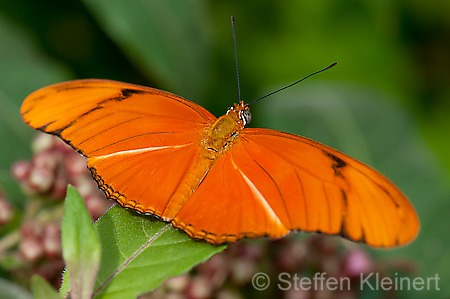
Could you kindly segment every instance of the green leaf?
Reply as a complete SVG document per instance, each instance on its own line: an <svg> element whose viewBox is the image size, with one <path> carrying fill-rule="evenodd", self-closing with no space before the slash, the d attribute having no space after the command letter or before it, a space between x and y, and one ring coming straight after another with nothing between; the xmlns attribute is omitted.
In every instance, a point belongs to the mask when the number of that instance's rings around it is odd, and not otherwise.
<svg viewBox="0 0 450 299"><path fill-rule="evenodd" d="M5 299L31 299L33 298L31 294L26 290L10 281L8 281L2 278L0 278L0 298Z"/></svg>
<svg viewBox="0 0 450 299"><path fill-rule="evenodd" d="M35 274L33 276L31 280L31 286L33 293L35 299L58 299L62 298L59 294L44 278L40 276Z"/></svg>
<svg viewBox="0 0 450 299"><path fill-rule="evenodd" d="M100 262L101 250L100 242L94 225L83 200L74 187L69 185L67 189L67 193L65 201L65 209L62 226L62 238L63 256L66 263L68 273L70 277L71 294L71 298L78 299L84 299L91 298L93 288L99 267Z"/></svg>
<svg viewBox="0 0 450 299"><path fill-rule="evenodd" d="M134 212L115 206L106 213L96 224L102 244L102 260L95 287L94 298L134 298L143 293L153 290L166 279L186 272L196 265L206 260L215 254L223 250L227 246L213 246L206 242L194 241L183 232L173 228L171 225L148 216L139 215Z"/></svg>
<svg viewBox="0 0 450 299"><path fill-rule="evenodd" d="M206 2L194 0L148 1L133 1L119 0L115 1L101 0L84 0L86 5L98 19L100 24L111 37L123 50L134 63L139 68L151 78L157 78L173 92L188 98L198 98L205 87L204 83L209 73L209 47L206 34L209 26L208 18L206 12Z"/></svg>
<svg viewBox="0 0 450 299"><path fill-rule="evenodd" d="M407 246L390 250L371 250L373 254L383 258L407 258L421 270L413 276L432 277L438 272L441 282L450 281L450 270L448 266L450 261L450 240L448 236L448 217L450 192L442 166L436 163L436 159L421 140L413 119L402 107L395 105L393 99L377 91L352 84L343 84L335 85L328 83L316 83L306 82L304 86L275 95L270 102L261 103L263 112L259 113L268 127L308 137L333 147L379 170L399 186L409 198L418 213L421 224L421 230L417 239ZM450 285L440 283L441 291L435 295L450 294ZM424 293L416 292L414 298L423 297ZM433 289L426 295L431 296ZM414 295L408 293L409 298Z"/></svg>

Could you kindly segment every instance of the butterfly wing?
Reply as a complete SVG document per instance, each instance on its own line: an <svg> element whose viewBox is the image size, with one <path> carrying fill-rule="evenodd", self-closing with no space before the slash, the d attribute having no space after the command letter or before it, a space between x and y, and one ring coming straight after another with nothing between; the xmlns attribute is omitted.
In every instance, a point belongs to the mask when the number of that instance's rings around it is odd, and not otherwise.
<svg viewBox="0 0 450 299"><path fill-rule="evenodd" d="M391 182L371 168L335 150L306 138L265 129L244 129L232 147L219 157L190 198L186 201L172 223L194 237L205 239L212 243L231 242L243 237L271 236L280 237L292 230L317 231L332 234L340 234L352 240L365 242L370 245L387 247L406 244L416 236L419 229L419 222L413 208L405 197ZM202 135L216 118L202 107L173 94L145 87L105 80L80 80L53 85L37 91L26 99L20 109L24 119L31 127L59 136L88 158L88 165L99 185L109 197L119 202L122 206L161 216L168 201L182 180L196 164L200 155Z"/></svg>
<svg viewBox="0 0 450 299"><path fill-rule="evenodd" d="M175 225L184 229L192 236L206 239L214 243L233 241L240 238L267 235L274 237L283 236L291 230L315 231L331 234L338 234L355 241L364 242L372 246L389 247L408 243L417 235L419 228L419 221L413 208L405 196L387 179L375 170L327 146L303 137L265 129L249 129L242 130L238 140L230 150L220 157L199 187L181 210L174 220Z"/></svg>
<svg viewBox="0 0 450 299"><path fill-rule="evenodd" d="M123 206L133 208L141 212L160 214L183 177L195 162L200 150L199 144L203 132L216 118L201 106L170 93L146 87L106 80L77 80L52 85L39 90L27 97L20 109L25 122L34 128L58 136L88 158L88 166L99 185L110 199L115 199Z"/></svg>

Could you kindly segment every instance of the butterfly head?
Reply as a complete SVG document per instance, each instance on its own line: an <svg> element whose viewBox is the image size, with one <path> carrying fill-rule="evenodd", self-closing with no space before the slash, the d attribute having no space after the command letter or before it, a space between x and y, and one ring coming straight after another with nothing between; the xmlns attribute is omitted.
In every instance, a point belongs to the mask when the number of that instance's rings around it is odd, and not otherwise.
<svg viewBox="0 0 450 299"><path fill-rule="evenodd" d="M244 104L243 100L242 102L241 100L239 104L235 104L229 107L226 114L229 115L234 116L242 127L243 128L249 123L250 123L252 117L251 114L249 104Z"/></svg>

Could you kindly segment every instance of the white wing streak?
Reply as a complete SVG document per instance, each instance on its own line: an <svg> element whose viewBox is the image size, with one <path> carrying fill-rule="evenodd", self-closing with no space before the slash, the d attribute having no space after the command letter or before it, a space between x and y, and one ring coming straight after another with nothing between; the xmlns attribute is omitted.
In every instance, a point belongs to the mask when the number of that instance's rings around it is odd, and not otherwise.
<svg viewBox="0 0 450 299"><path fill-rule="evenodd" d="M243 178L246 183L249 187L254 196L264 208L268 215L280 228L285 229L287 229L286 228L281 221L267 201L248 177L243 173L239 170L239 171Z"/></svg>
<svg viewBox="0 0 450 299"><path fill-rule="evenodd" d="M185 147L190 145L193 143L189 143L189 144L170 146L165 146L149 147L138 149L119 151L111 154L99 156L91 157L92 160L92 158L99 159L103 159L112 157L129 155L145 153L146 152L161 150L166 149L175 149Z"/></svg>

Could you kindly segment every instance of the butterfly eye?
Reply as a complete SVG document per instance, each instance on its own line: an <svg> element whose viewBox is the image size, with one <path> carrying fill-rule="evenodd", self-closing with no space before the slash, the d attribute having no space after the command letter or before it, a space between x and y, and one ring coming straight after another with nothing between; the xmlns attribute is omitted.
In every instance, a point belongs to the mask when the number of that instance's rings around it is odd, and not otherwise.
<svg viewBox="0 0 450 299"><path fill-rule="evenodd" d="M239 112L239 116L244 122L244 126L251 122L252 116L250 111L248 110L243 110Z"/></svg>

